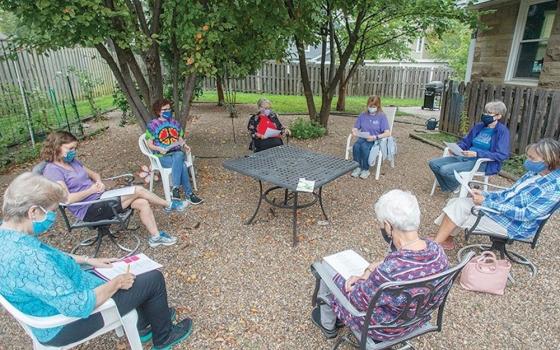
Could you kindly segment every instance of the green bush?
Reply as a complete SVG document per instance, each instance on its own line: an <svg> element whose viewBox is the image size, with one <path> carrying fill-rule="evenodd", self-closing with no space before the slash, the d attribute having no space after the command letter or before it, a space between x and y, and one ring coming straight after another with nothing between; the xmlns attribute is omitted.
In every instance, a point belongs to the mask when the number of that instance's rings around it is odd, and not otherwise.
<svg viewBox="0 0 560 350"><path fill-rule="evenodd" d="M309 139L316 138L320 137L324 135L326 131L326 129L317 123L309 120L308 118L299 117L291 124L290 129L292 137L299 139Z"/></svg>
<svg viewBox="0 0 560 350"><path fill-rule="evenodd" d="M514 175L520 176L524 174L526 171L523 165L524 161L525 161L526 157L525 155L512 155L508 160L504 161L503 166L503 170L510 173Z"/></svg>

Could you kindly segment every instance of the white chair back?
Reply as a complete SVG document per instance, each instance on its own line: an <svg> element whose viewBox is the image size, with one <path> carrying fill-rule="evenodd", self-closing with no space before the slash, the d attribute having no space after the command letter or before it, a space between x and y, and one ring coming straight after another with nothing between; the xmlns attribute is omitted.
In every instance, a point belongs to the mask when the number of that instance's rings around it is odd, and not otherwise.
<svg viewBox="0 0 560 350"><path fill-rule="evenodd" d="M386 107L384 108L383 109L383 113L384 112L388 121L389 127L391 131L392 132L396 114L397 111L397 107ZM351 132L347 138L347 139L345 151L345 159L348 160L352 151L352 138L353 136Z"/></svg>
<svg viewBox="0 0 560 350"><path fill-rule="evenodd" d="M158 157L154 155L152 151L148 148L148 146L145 133L144 133L139 136L138 142L141 152L149 158L152 169L158 169L162 168L161 164Z"/></svg>

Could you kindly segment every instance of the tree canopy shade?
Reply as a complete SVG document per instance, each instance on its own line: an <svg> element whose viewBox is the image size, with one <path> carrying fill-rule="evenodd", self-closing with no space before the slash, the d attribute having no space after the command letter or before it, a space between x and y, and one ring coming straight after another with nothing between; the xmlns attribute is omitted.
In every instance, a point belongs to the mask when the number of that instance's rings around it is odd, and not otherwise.
<svg viewBox="0 0 560 350"><path fill-rule="evenodd" d="M427 40L427 47L430 54L439 59L447 61L454 71L453 75L454 79L463 80L465 77L468 55L468 51L472 33L472 29L467 25L456 20L450 27L449 29L439 35L436 33L429 33Z"/></svg>

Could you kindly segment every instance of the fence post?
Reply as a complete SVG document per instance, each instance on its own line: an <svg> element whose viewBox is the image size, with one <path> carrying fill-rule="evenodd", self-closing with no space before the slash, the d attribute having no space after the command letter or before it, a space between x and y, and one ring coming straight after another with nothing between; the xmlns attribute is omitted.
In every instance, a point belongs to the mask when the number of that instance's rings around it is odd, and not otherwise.
<svg viewBox="0 0 560 350"><path fill-rule="evenodd" d="M14 64L17 77L19 87L25 111L27 118L28 131L29 131L31 142L33 147L35 147L35 141L32 126L32 122L31 115L25 94L24 88L21 79L19 64Z"/></svg>

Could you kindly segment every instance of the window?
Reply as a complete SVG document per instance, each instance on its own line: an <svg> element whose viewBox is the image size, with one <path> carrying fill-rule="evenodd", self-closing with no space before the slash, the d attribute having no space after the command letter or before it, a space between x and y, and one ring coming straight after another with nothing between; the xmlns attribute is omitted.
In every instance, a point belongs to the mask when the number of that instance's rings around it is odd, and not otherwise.
<svg viewBox="0 0 560 350"><path fill-rule="evenodd" d="M537 82L543 67L543 62L549 38L551 34L556 11L558 4L557 0L534 0L532 1L522 0L520 8L513 40L512 48L506 76L506 80L517 81Z"/></svg>

